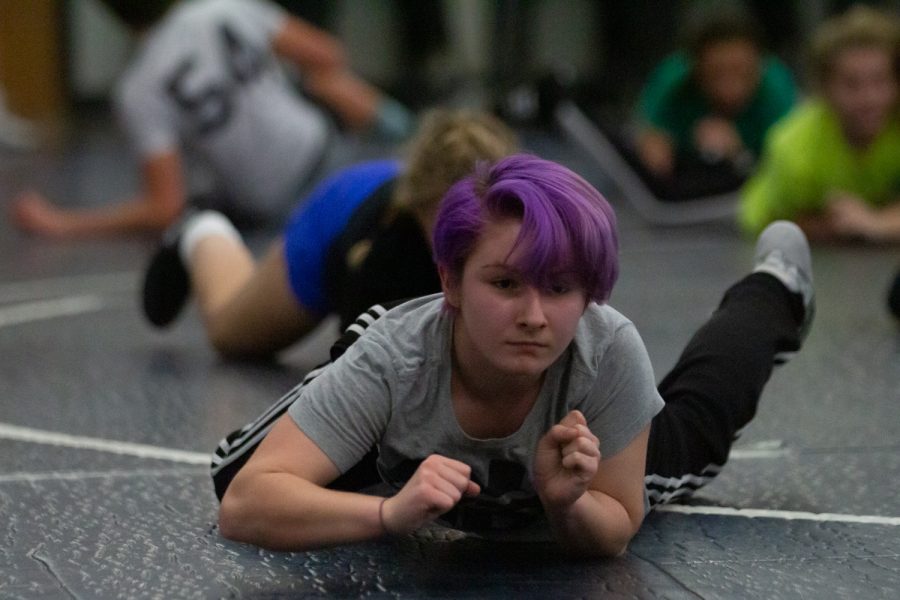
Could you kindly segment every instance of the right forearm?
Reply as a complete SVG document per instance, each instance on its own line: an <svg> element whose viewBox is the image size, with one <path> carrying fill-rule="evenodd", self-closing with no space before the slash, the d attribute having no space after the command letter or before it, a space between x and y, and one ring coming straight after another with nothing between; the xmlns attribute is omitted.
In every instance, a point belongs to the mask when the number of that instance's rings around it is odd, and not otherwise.
<svg viewBox="0 0 900 600"><path fill-rule="evenodd" d="M569 551L589 556L615 557L622 553L640 525L640 520L636 523L631 522L629 514L619 502L605 494L594 491L588 491L573 505L563 510L545 510L555 536L562 546Z"/></svg>
<svg viewBox="0 0 900 600"><path fill-rule="evenodd" d="M236 478L223 499L219 516L220 529L224 537L274 550L299 551L376 539L385 535L379 511L382 498L362 494L330 490L286 473L266 473L242 480Z"/></svg>
<svg viewBox="0 0 900 600"><path fill-rule="evenodd" d="M137 232L160 232L173 222L180 212L181 206L170 206L162 207L144 197L138 196L120 203L100 207L72 209L61 211L61 222L67 237L80 237Z"/></svg>

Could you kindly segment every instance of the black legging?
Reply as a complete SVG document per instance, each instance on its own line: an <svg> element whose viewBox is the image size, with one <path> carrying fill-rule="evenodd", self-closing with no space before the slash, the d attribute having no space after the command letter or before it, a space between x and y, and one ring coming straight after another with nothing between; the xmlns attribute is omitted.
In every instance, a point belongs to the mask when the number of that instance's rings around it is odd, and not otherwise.
<svg viewBox="0 0 900 600"><path fill-rule="evenodd" d="M785 353L796 351L800 347L799 330L804 310L801 296L791 293L772 275L759 273L747 276L728 290L717 310L690 340L676 364L657 387L666 405L652 421L649 442L645 483L652 505L690 494L713 478L727 459L732 444L742 428L754 417L759 399L774 366Z"/></svg>

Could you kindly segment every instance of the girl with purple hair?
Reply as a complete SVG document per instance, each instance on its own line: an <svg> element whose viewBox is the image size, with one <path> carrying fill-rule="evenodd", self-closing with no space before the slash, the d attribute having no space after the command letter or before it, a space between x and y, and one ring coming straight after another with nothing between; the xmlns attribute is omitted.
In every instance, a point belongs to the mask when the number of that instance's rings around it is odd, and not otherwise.
<svg viewBox="0 0 900 600"><path fill-rule="evenodd" d="M657 388L646 350L632 322L606 304L618 274L616 217L604 198L578 175L557 164L531 156L516 155L480 168L450 189L440 206L432 238L443 293L407 301L389 310L376 306L360 318L336 347L333 363L316 371L255 422L223 439L213 459L213 478L221 501L220 528L226 537L276 549L306 549L410 533L435 521L484 536L549 532L565 550L608 557L622 553L652 505L688 493L712 477L724 463L736 432L752 418L762 388L783 352L797 351L813 312L809 248L796 226L774 224L759 240L755 270L729 290L715 315L692 339L672 373Z"/></svg>

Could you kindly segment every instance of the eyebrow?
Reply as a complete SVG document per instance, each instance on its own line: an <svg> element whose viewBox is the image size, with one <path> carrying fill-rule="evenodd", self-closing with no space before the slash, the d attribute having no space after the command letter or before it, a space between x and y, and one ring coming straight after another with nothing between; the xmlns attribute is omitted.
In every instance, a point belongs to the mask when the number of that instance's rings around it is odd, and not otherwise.
<svg viewBox="0 0 900 600"><path fill-rule="evenodd" d="M479 270L487 270L494 269L498 270L519 272L519 270L512 265L508 263L490 263L479 267Z"/></svg>

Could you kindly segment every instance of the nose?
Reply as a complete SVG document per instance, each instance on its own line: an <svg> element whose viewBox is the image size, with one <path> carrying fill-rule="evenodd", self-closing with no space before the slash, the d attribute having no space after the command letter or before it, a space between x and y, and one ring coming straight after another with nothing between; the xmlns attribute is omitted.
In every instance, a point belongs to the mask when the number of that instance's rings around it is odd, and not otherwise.
<svg viewBox="0 0 900 600"><path fill-rule="evenodd" d="M520 308L518 319L518 323L521 328L531 330L535 330L543 328L547 323L545 312L543 306L543 297L539 290L531 286L526 286L521 296Z"/></svg>

